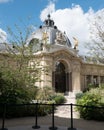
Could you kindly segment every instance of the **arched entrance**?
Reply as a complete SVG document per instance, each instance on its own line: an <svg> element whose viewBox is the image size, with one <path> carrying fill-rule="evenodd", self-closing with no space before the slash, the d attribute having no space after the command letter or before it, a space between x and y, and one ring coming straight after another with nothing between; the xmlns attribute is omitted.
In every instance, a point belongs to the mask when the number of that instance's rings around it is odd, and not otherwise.
<svg viewBox="0 0 104 130"><path fill-rule="evenodd" d="M66 91L66 78L65 65L61 62L57 62L55 68L56 66L55 73L55 91L58 92L65 93Z"/></svg>

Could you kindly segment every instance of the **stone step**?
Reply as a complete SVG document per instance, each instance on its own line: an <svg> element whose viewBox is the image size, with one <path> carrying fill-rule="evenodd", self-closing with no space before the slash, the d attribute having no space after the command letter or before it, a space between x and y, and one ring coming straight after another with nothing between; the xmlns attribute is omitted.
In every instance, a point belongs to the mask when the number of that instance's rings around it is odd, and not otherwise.
<svg viewBox="0 0 104 130"><path fill-rule="evenodd" d="M71 110L71 107L68 105L61 105L57 106L55 113L55 116L63 117L68 118L70 118L71 112L70 114ZM75 104L76 100L75 98L70 98L69 96L65 96L66 99L66 103L64 104L71 104L69 103ZM73 108L73 117L75 118L79 118L79 113L77 112L76 111L74 106Z"/></svg>

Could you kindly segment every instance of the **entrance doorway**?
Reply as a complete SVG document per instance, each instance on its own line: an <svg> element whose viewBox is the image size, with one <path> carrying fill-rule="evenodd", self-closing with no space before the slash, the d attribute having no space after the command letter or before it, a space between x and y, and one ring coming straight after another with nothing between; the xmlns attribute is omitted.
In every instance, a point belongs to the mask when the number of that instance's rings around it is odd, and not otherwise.
<svg viewBox="0 0 104 130"><path fill-rule="evenodd" d="M55 76L55 90L56 92L65 93L66 91L66 78L65 65L63 63L59 62L56 63Z"/></svg>

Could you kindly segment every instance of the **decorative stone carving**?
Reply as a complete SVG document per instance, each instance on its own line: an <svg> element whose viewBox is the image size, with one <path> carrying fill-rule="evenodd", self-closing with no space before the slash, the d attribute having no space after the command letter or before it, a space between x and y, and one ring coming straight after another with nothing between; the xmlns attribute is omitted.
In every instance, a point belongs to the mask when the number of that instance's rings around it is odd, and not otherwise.
<svg viewBox="0 0 104 130"><path fill-rule="evenodd" d="M82 72L87 75L103 75L104 73L104 69L98 66L83 66Z"/></svg>
<svg viewBox="0 0 104 130"><path fill-rule="evenodd" d="M56 36L55 43L65 45L66 41L65 37L62 32L58 31L60 32L56 32Z"/></svg>
<svg viewBox="0 0 104 130"><path fill-rule="evenodd" d="M42 35L42 43L45 43L45 45L48 41L49 37L47 32L43 32Z"/></svg>
<svg viewBox="0 0 104 130"><path fill-rule="evenodd" d="M78 40L74 37L73 36L74 42L74 49L76 50L78 46Z"/></svg>

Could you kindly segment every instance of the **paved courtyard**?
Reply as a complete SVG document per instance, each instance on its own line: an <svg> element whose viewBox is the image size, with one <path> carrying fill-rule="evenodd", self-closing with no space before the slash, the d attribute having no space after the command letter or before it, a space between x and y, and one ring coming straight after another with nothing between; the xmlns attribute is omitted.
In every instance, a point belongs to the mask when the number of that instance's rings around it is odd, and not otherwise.
<svg viewBox="0 0 104 130"><path fill-rule="evenodd" d="M55 113L55 119L54 117L55 126L60 130L66 130L71 127L70 112L70 106L66 106L68 105L64 106L58 106L58 107ZM33 130L32 126L36 125L35 124L35 117L23 117L25 118L21 118L7 119L5 122L5 127L9 129L7 130ZM73 118L74 117L73 123L73 127L76 128L78 129L76 130L104 130L104 122L88 120L84 120L79 118L79 113L74 110ZM40 126L39 130L49 130L49 127L53 126L52 125L52 115L47 115L49 116L39 117L37 123L38 121L38 126ZM73 99L69 99L68 98L67 103L75 103L75 100ZM2 125L2 120L0 118L0 129Z"/></svg>
<svg viewBox="0 0 104 130"><path fill-rule="evenodd" d="M6 128L8 128L8 130L32 130L32 126L34 126L35 122L35 121L34 117L26 117L24 118L10 119L6 120L5 125ZM81 119L74 119L74 127L78 129L76 130L104 130L104 122L90 121L85 120ZM57 126L59 130L66 130L69 126L70 128L70 119L61 117L55 116L55 126ZM39 124L40 128L39 130L48 130L52 123L52 120L50 116L45 116L47 117L39 117L38 122L38 126ZM1 126L1 119L0 121L0 128Z"/></svg>

